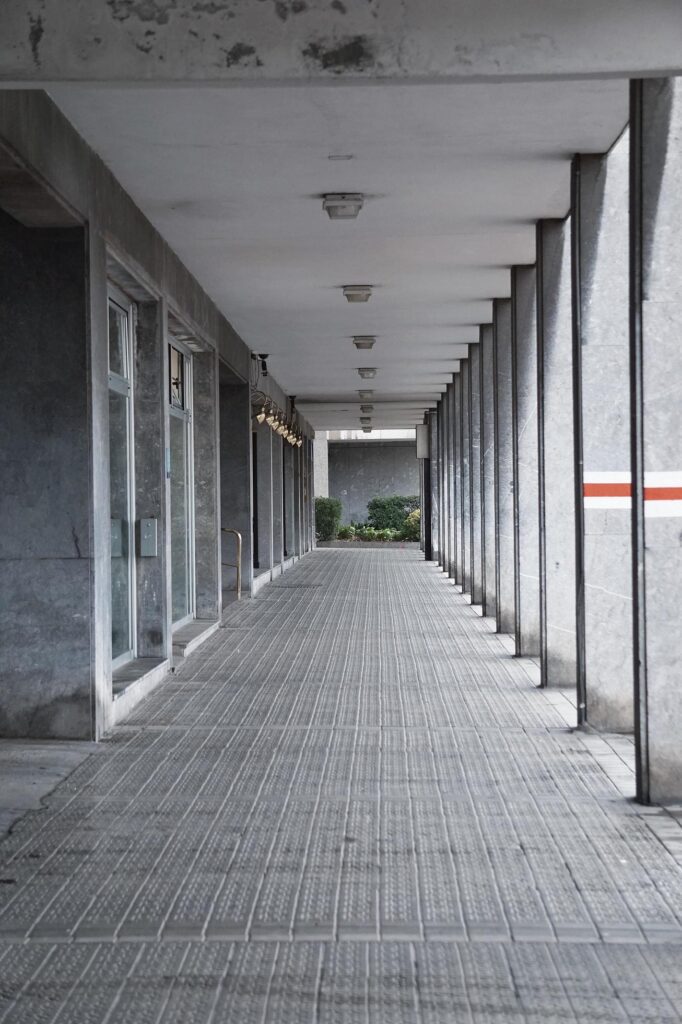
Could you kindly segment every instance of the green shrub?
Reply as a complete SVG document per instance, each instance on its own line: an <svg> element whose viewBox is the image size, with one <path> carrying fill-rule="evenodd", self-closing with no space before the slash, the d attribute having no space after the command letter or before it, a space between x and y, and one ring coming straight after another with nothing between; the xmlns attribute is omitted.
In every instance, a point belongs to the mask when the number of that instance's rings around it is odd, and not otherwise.
<svg viewBox="0 0 682 1024"><path fill-rule="evenodd" d="M372 526L364 526L356 530L356 538L362 541L373 541L377 540L377 532Z"/></svg>
<svg viewBox="0 0 682 1024"><path fill-rule="evenodd" d="M400 539L407 541L420 541L420 509L416 508L407 517L400 535Z"/></svg>
<svg viewBox="0 0 682 1024"><path fill-rule="evenodd" d="M338 539L345 540L353 540L356 535L356 528L352 525L347 526L341 526L338 530Z"/></svg>
<svg viewBox="0 0 682 1024"><path fill-rule="evenodd" d="M419 497L394 495L389 497L375 497L368 504L368 525L376 529L392 529L398 531L402 531L407 515L419 507Z"/></svg>
<svg viewBox="0 0 682 1024"><path fill-rule="evenodd" d="M340 499L319 497L315 499L315 525L317 538L322 541L334 540L337 536L342 512L342 505Z"/></svg>

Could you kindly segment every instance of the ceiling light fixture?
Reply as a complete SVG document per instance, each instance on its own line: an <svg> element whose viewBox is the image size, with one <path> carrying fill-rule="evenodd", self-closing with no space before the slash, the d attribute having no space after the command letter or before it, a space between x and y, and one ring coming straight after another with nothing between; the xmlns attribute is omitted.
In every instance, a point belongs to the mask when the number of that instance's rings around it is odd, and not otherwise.
<svg viewBox="0 0 682 1024"><path fill-rule="evenodd" d="M358 393L360 400L370 399L373 397L374 391L372 390L359 390Z"/></svg>
<svg viewBox="0 0 682 1024"><path fill-rule="evenodd" d="M362 428L362 432L365 433L370 433L372 432L372 428L371 426L369 427L366 426Z"/></svg>
<svg viewBox="0 0 682 1024"><path fill-rule="evenodd" d="M270 406L270 408L265 421L268 425L272 427L275 421L276 417L274 406Z"/></svg>
<svg viewBox="0 0 682 1024"><path fill-rule="evenodd" d="M371 417L369 416L361 416L360 419L361 424L366 425L372 424L371 423Z"/></svg>
<svg viewBox="0 0 682 1024"><path fill-rule="evenodd" d="M323 209L332 220L339 219L349 220L357 217L364 204L364 196L359 193L334 193L323 195Z"/></svg>
<svg viewBox="0 0 682 1024"><path fill-rule="evenodd" d="M374 407L373 405L369 404L362 404L360 407L361 413L369 413L373 411Z"/></svg>
<svg viewBox="0 0 682 1024"><path fill-rule="evenodd" d="M353 336L353 343L358 350L367 350L372 349L376 341L376 337L372 336Z"/></svg>
<svg viewBox="0 0 682 1024"><path fill-rule="evenodd" d="M368 285L347 285L343 287L343 294L349 303L363 303L368 302L372 294L372 286Z"/></svg>
<svg viewBox="0 0 682 1024"><path fill-rule="evenodd" d="M260 425L265 421L267 413L265 404L263 405L260 410L256 416L256 420Z"/></svg>
<svg viewBox="0 0 682 1024"><path fill-rule="evenodd" d="M358 367L357 371L360 377L364 379L370 379L375 377L377 372L376 368L366 367Z"/></svg>

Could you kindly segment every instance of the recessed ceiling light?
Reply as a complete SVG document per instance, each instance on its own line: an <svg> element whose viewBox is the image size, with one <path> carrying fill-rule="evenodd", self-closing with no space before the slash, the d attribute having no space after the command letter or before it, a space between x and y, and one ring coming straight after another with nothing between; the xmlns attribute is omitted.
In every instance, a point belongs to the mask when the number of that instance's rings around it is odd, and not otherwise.
<svg viewBox="0 0 682 1024"><path fill-rule="evenodd" d="M348 285L343 287L343 293L349 303L363 303L369 301L372 293L372 287L369 285Z"/></svg>
<svg viewBox="0 0 682 1024"><path fill-rule="evenodd" d="M368 427L366 426L362 428L362 432L365 433L371 433L372 431L372 427L370 426Z"/></svg>
<svg viewBox="0 0 682 1024"><path fill-rule="evenodd" d="M361 404L360 409L361 413L369 413L373 411L374 407L373 405L369 404Z"/></svg>
<svg viewBox="0 0 682 1024"><path fill-rule="evenodd" d="M376 377L376 368L365 367L361 367L356 369L360 377L364 379L370 379Z"/></svg>
<svg viewBox="0 0 682 1024"><path fill-rule="evenodd" d="M348 161L354 159L354 154L330 154L327 158L331 161Z"/></svg>
<svg viewBox="0 0 682 1024"><path fill-rule="evenodd" d="M360 193L334 193L323 195L323 210L326 211L330 219L356 219L364 203L364 196Z"/></svg>
<svg viewBox="0 0 682 1024"><path fill-rule="evenodd" d="M359 390L358 393L360 399L363 400L372 398L374 393L373 390Z"/></svg>
<svg viewBox="0 0 682 1024"><path fill-rule="evenodd" d="M360 418L360 422L364 425L369 425L371 422L371 417L367 416L361 416Z"/></svg>
<svg viewBox="0 0 682 1024"><path fill-rule="evenodd" d="M376 339L374 336L353 336L353 343L358 350L369 350L374 346Z"/></svg>

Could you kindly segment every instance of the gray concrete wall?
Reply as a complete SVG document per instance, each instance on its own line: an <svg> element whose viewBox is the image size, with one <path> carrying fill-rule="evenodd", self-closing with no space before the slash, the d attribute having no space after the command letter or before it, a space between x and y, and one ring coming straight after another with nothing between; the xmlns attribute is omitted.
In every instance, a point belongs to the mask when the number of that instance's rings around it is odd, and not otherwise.
<svg viewBox="0 0 682 1024"><path fill-rule="evenodd" d="M515 627L514 538L514 506L513 501L514 477L512 431L511 300L499 299L494 301L495 398L496 508L497 543L496 562L497 597L497 632L513 634Z"/></svg>
<svg viewBox="0 0 682 1024"><path fill-rule="evenodd" d="M481 438L482 476L482 506L484 545L484 577L483 611L485 615L494 617L496 613L496 519L495 452L495 397L494 374L494 345L493 324L486 324L481 328L480 341L480 356L482 364L482 415Z"/></svg>
<svg viewBox="0 0 682 1024"><path fill-rule="evenodd" d="M329 495L340 500L342 504L342 523L367 522L367 504L373 497L385 497L393 495L419 495L419 466L416 457L416 447L414 441L359 441L355 442L329 442Z"/></svg>
<svg viewBox="0 0 682 1024"><path fill-rule="evenodd" d="M537 348L536 266L512 268L512 386L515 561L515 642L517 655L538 656L540 652L539 502L538 495Z"/></svg>
<svg viewBox="0 0 682 1024"><path fill-rule="evenodd" d="M3 566L0 575L0 732L6 736L90 738L94 735L91 668L92 506L89 452L88 353L86 301L86 247L83 229L52 230L26 229L0 215L0 278L2 282L0 372L5 396L0 407L0 558Z"/></svg>
<svg viewBox="0 0 682 1024"><path fill-rule="evenodd" d="M633 380L633 445L636 457L633 467L633 516L636 572L634 592L635 664L639 793L642 799L657 802L682 801L682 636L679 595L682 576L682 501L677 496L682 488L682 402L680 398L682 364L682 81L675 79L633 83L631 138L634 187L631 228L636 267L641 268L641 281L635 280L631 351L637 371Z"/></svg>
<svg viewBox="0 0 682 1024"><path fill-rule="evenodd" d="M628 253L629 155L627 135L607 157L581 156L577 168L577 208L573 214L579 220L580 344L577 350L581 383L582 451L584 506L584 536L583 543L586 715L589 725L611 731L632 731L634 725L632 642L632 572L631 503L627 497L603 494L605 484L630 485L630 467ZM602 491L601 497L589 492Z"/></svg>
<svg viewBox="0 0 682 1024"><path fill-rule="evenodd" d="M541 465L540 499L541 575L541 660L543 685L576 686L576 623L574 442L570 223L569 219L540 221L537 233L538 341L538 373L539 461Z"/></svg>
<svg viewBox="0 0 682 1024"><path fill-rule="evenodd" d="M328 441L325 433L321 434L317 434L313 442L315 487L315 497L329 497L328 445Z"/></svg>
<svg viewBox="0 0 682 1024"><path fill-rule="evenodd" d="M107 332L107 281L110 276L142 306L154 295L163 323L166 310L176 311L192 336L208 349L214 349L241 379L248 379L251 368L250 352L192 276L149 223L102 162L85 144L45 94L39 91L0 91L0 140L49 187L50 203L68 223L87 222L80 294L72 293L73 307L61 317L62 323L78 322L73 343L85 331L84 376L73 369L70 379L82 389L82 400L87 411L85 439L76 429L63 436L73 443L73 458L80 468L70 483L88 527L83 534L80 518L74 525L89 575L89 602L86 617L90 645L89 656L65 668L64 699L46 715L35 714L22 725L8 723L8 730L28 730L31 735L83 734L82 723L76 724L70 692L81 687L81 673L88 673L88 734L101 735L113 721L111 658L111 594ZM138 596L149 605L138 607L138 652L146 656L164 646L168 654L168 622L162 606L168 607L168 572L163 595L159 589L159 572L169 564L169 533L161 528L159 565L138 565ZM156 411L142 407L141 423L152 423L148 449L140 452L140 481L136 485L136 500L168 517L168 481L158 490L159 455ZM216 585L217 538L200 538L199 601L202 608L219 606L218 591L208 597L210 575ZM39 650L29 643L21 656L25 674L34 660L36 687L42 686ZM52 361L55 330L48 337L35 330L36 345L40 340L46 362ZM60 566L64 602L75 601L77 590ZM162 394L159 411L167 435L166 384L164 355ZM23 430L21 416L5 428L15 445ZM287 402L276 382L269 378L268 389L281 407ZM215 480L204 497L210 506L218 502ZM89 473L87 492L79 491L79 472ZM43 606L45 628L49 631L52 611ZM45 276L44 295L50 296L49 275ZM310 433L309 425L300 417L302 428ZM63 360L72 358L65 345ZM55 608L59 603L55 598L46 604ZM41 703L49 697L45 687ZM58 631L66 639L68 629Z"/></svg>

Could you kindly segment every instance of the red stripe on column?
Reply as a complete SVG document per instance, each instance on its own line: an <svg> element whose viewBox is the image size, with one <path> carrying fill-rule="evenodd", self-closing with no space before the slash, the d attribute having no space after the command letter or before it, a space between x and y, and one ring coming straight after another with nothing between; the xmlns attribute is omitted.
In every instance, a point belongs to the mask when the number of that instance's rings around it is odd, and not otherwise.
<svg viewBox="0 0 682 1024"><path fill-rule="evenodd" d="M631 483L584 483L583 488L585 497L631 497Z"/></svg>
<svg viewBox="0 0 682 1024"><path fill-rule="evenodd" d="M682 500L682 487L644 487L644 499L656 501L665 500Z"/></svg>

